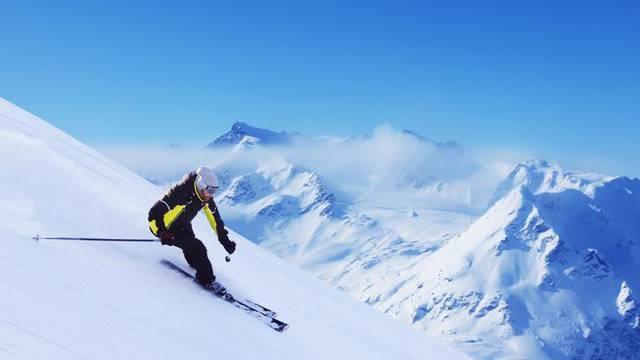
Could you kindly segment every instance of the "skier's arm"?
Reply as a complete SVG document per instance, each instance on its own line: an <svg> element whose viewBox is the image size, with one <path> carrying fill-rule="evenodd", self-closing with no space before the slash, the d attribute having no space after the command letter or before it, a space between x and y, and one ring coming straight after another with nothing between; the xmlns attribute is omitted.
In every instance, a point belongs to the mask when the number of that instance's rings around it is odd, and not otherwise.
<svg viewBox="0 0 640 360"><path fill-rule="evenodd" d="M167 230L165 224L164 220L164 216L169 210L170 212L170 207L167 202L163 199L156 202L152 207L149 212L149 216L148 218L149 222L149 226L153 234L157 236Z"/></svg>
<svg viewBox="0 0 640 360"><path fill-rule="evenodd" d="M224 223L220 215L217 207L214 201L211 200L206 203L204 208L205 214L214 232L216 232L219 241L228 253L232 254L235 250L236 245L235 242L231 241L228 236L228 232L225 228Z"/></svg>
<svg viewBox="0 0 640 360"><path fill-rule="evenodd" d="M189 174L187 174L180 183L177 184L168 191L163 197L163 198L155 203L150 210L148 219L150 223L149 225L152 232L157 236L166 231L176 219L184 209L186 205L180 205L180 197L187 189L189 181Z"/></svg>

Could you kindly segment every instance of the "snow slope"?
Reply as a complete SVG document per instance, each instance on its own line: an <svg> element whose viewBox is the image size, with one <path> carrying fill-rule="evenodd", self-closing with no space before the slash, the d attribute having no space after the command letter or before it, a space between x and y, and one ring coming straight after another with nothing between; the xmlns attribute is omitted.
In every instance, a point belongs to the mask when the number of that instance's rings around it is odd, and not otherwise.
<svg viewBox="0 0 640 360"><path fill-rule="evenodd" d="M0 174L0 205L2 209L0 267L0 359L123 359L208 359L215 357L230 359L339 359L354 358L381 359L457 359L465 356L395 322L254 245L234 232L229 235L240 245L230 264L223 261L223 251L200 218L195 229L208 246L218 276L235 294L244 294L277 310L280 318L292 326L285 334L277 333L252 318L203 292L187 280L159 265L159 260L166 257L184 265L179 250L154 243L85 243L32 241L30 237L37 233L44 235L150 237L146 224L147 208L162 194L158 188L34 116L0 98L0 151L3 168Z"/></svg>

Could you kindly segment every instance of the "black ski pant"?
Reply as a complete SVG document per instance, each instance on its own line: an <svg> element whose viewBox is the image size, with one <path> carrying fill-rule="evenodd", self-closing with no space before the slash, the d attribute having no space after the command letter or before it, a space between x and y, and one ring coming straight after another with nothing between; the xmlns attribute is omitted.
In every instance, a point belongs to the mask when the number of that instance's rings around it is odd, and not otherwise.
<svg viewBox="0 0 640 360"><path fill-rule="evenodd" d="M196 279L203 284L207 284L215 280L215 278L210 260L208 259L207 250L204 244L200 240L196 238L192 228L189 224L176 229L171 229L175 236L175 241L174 245L182 250L185 258L189 265L196 270Z"/></svg>

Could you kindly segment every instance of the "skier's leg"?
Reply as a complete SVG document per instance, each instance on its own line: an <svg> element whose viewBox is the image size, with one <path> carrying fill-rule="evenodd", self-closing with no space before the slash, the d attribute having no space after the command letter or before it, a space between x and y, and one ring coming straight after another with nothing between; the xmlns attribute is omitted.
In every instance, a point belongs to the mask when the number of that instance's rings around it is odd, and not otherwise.
<svg viewBox="0 0 640 360"><path fill-rule="evenodd" d="M190 266L192 268L196 269L196 265L195 264L191 258L191 255L183 250L183 252L185 259Z"/></svg>
<svg viewBox="0 0 640 360"><path fill-rule="evenodd" d="M192 250L190 256L195 269L196 269L196 279L203 284L208 284L216 280L213 271L212 265L209 259L208 260L207 250L204 244L198 239L194 237L192 240L193 242L191 246Z"/></svg>
<svg viewBox="0 0 640 360"><path fill-rule="evenodd" d="M207 250L204 244L198 239L197 239L193 233L185 232L177 234L176 245L177 246L182 249L186 260L190 266L196 269L196 279L203 284L207 284L215 280L212 267L207 255Z"/></svg>

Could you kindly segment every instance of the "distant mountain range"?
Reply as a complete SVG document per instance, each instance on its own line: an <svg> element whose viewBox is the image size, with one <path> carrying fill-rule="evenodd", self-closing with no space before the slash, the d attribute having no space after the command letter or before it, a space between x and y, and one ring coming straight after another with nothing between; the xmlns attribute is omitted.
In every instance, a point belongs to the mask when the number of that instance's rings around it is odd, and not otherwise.
<svg viewBox="0 0 640 360"><path fill-rule="evenodd" d="M252 126L244 122L235 122L229 131L223 134L207 145L207 147L215 148L226 147L237 145L251 146L256 145L270 146L277 145L290 145L297 139L304 138L299 132L287 133L289 132L277 132L267 129L260 128ZM435 145L443 149L458 150L462 150L461 146L456 142L450 141L442 143L429 139L410 130L401 130L402 133L424 142ZM351 137L344 139L340 139L335 137L327 136L314 139L320 141L348 142L357 140L359 137ZM364 135L363 138L371 137L368 135Z"/></svg>
<svg viewBox="0 0 640 360"><path fill-rule="evenodd" d="M435 176L408 175L422 180L407 182L394 193L379 192L364 198L337 184L331 184L309 164L294 164L283 158L261 164L255 168L238 168L233 159L217 168L224 179L225 187L218 198L225 219L243 235L382 311L431 335L456 343L478 358L529 358L570 359L635 358L640 351L640 278L640 180L569 171L541 160L529 160L516 164L508 175L496 188L483 213L466 210L446 201L465 189L456 187L458 182ZM216 140L243 149L248 141L255 147L289 143L293 135L235 124L233 130ZM438 143L406 130L402 133L435 145L440 150L465 153L457 143ZM420 197L427 188L432 196L445 199L436 206Z"/></svg>

